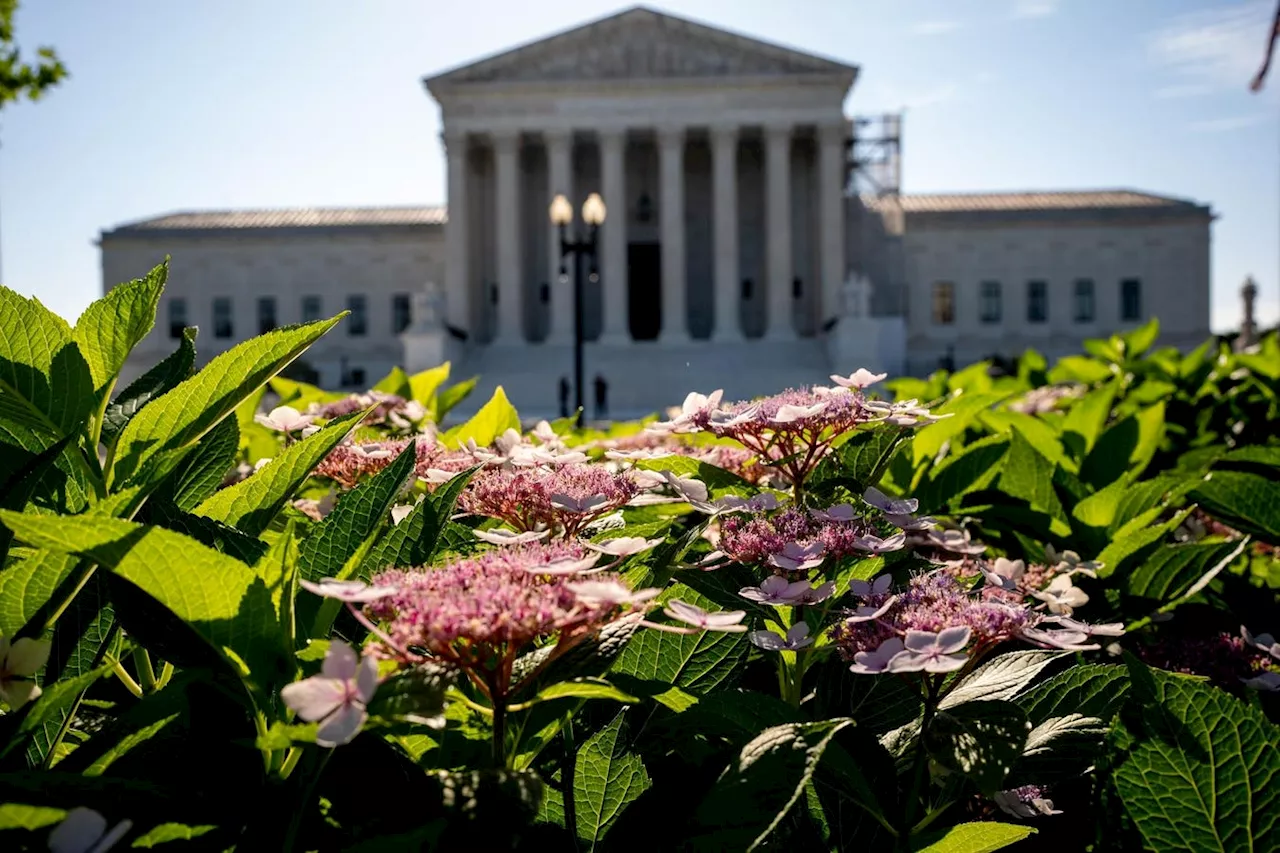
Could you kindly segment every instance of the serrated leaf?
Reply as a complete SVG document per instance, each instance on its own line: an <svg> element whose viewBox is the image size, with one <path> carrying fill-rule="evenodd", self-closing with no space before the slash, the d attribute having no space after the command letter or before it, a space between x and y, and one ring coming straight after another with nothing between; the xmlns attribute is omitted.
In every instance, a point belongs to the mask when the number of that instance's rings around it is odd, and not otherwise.
<svg viewBox="0 0 1280 853"><path fill-rule="evenodd" d="M988 409L1010 396L1009 392L999 393L963 393L950 398L941 405L932 409L933 413L939 415L948 414L952 415L915 431L912 443L912 450L915 466L936 457L945 444L964 433L984 410Z"/></svg>
<svg viewBox="0 0 1280 853"><path fill-rule="evenodd" d="M480 447L488 446L508 429L520 430L519 415L507 398L502 387L498 386L490 400L483 405L472 418L462 424L447 431L441 438L441 442L449 446L458 447L465 445L472 439Z"/></svg>
<svg viewBox="0 0 1280 853"><path fill-rule="evenodd" d="M301 547L302 569L305 579L314 581L326 577L338 577L361 548L367 546L387 520L390 508L417 463L415 445L412 441L393 462L373 477L341 496L328 516L311 530Z"/></svg>
<svg viewBox="0 0 1280 853"><path fill-rule="evenodd" d="M94 386L89 367L75 342L71 328L67 323L34 298L26 298L0 285L0 415L7 415L26 425L56 438L75 433L87 418L94 404Z"/></svg>
<svg viewBox="0 0 1280 853"><path fill-rule="evenodd" d="M536 702L569 697L587 699L606 699L631 704L638 703L640 699L601 679L587 678L579 678L550 685L539 691L532 701Z"/></svg>
<svg viewBox="0 0 1280 853"><path fill-rule="evenodd" d="M71 573L78 561L71 555L40 549L21 555L16 555L0 571L0 635L13 637L47 604L58 588Z"/></svg>
<svg viewBox="0 0 1280 853"><path fill-rule="evenodd" d="M133 348L153 328L157 306L167 278L168 260L150 270L145 277L115 286L103 297L90 304L80 316L73 331L74 338L89 369L96 392L115 379Z"/></svg>
<svg viewBox="0 0 1280 853"><path fill-rule="evenodd" d="M292 444L249 477L212 495L194 508L195 513L232 526L252 536L260 535L307 478L316 465L340 443L360 421L363 413L353 413L332 421L316 433Z"/></svg>
<svg viewBox="0 0 1280 853"><path fill-rule="evenodd" d="M150 500L167 502L184 511L189 511L215 492L235 463L239 447L239 432L235 418L228 417L223 419L198 441L151 494Z"/></svg>
<svg viewBox="0 0 1280 853"><path fill-rule="evenodd" d="M1272 469L1269 473L1263 474L1234 470L1215 470L1191 493L1191 499L1199 503L1205 511L1235 528L1254 535L1271 544L1280 544L1280 469Z"/></svg>
<svg viewBox="0 0 1280 853"><path fill-rule="evenodd" d="M268 547L267 543L217 521L182 511L168 503L153 501L148 503L138 521L162 527L183 534L208 547L232 557L248 565L252 565L262 558Z"/></svg>
<svg viewBox="0 0 1280 853"><path fill-rule="evenodd" d="M1007 847L1030 836L1036 832L1034 828L1002 823L985 821L959 824L940 832L923 835L913 841L912 850L916 853L990 853Z"/></svg>
<svg viewBox="0 0 1280 853"><path fill-rule="evenodd" d="M998 481L999 488L1011 497L1025 501L1030 509L1047 517L1049 532L1059 536L1069 535L1070 531L1065 511L1053 487L1054 464L1037 451L1018 428L1014 428L1011 433L1009 452Z"/></svg>
<svg viewBox="0 0 1280 853"><path fill-rule="evenodd" d="M580 849L594 851L625 807L651 786L651 782L641 757L628 749L624 732L625 710L619 712L610 723L586 741L579 750L575 764L574 786L577 820L576 828Z"/></svg>
<svg viewBox="0 0 1280 853"><path fill-rule="evenodd" d="M340 316L328 320L281 328L237 345L213 359L203 370L154 400L129 421L117 441L113 477L113 482L124 482L150 458L159 452L184 447L196 441L223 418L232 413L240 402L306 350L312 343L336 324Z"/></svg>
<svg viewBox="0 0 1280 853"><path fill-rule="evenodd" d="M1080 475L1082 480L1098 489L1119 479L1132 482L1140 477L1157 450L1165 432L1165 408L1162 402L1140 410L1133 415L1124 418L1107 428L1081 465Z"/></svg>
<svg viewBox="0 0 1280 853"><path fill-rule="evenodd" d="M1116 665L1080 664L1022 691L1014 700L1026 712L1029 722L1036 726L1052 718L1070 713L1079 713L1109 721L1119 710L1126 698L1128 689L1128 674L1125 667Z"/></svg>
<svg viewBox="0 0 1280 853"><path fill-rule="evenodd" d="M108 668L104 666L75 677L63 679L44 686L42 692L28 707L24 708L16 730L0 754L6 755L47 723L59 719L61 714L78 701L81 695L88 687L107 673Z"/></svg>
<svg viewBox="0 0 1280 853"><path fill-rule="evenodd" d="M827 748L837 733L853 722L845 717L815 722L791 723L768 728L744 746L735 760L716 783L698 809L697 818L702 825L714 828L693 842L696 849L759 849L802 796L815 774Z"/></svg>
<svg viewBox="0 0 1280 853"><path fill-rule="evenodd" d="M1221 543L1192 543L1160 546L1145 560L1124 576L1122 583L1126 594L1162 603L1174 601L1185 594L1216 566L1218 571L1225 567L1221 562L1231 557L1238 547L1238 542Z"/></svg>
<svg viewBox="0 0 1280 853"><path fill-rule="evenodd" d="M197 327L185 327L177 350L176 350L136 379L122 391L117 394L105 411L101 432L101 440L108 445L114 444L119 434L131 418L142 408L154 399L172 389L191 375L196 355L195 344Z"/></svg>
<svg viewBox="0 0 1280 853"><path fill-rule="evenodd" d="M749 647L744 633L702 632L690 635L675 634L659 631L640 631L633 636L614 663L610 671L645 680L660 680L696 695L703 695L713 690L730 685L737 677L746 660ZM719 609L711 600L678 583L669 589L660 600L678 598L688 603L711 610Z"/></svg>
<svg viewBox="0 0 1280 853"><path fill-rule="evenodd" d="M1003 471L1010 445L1009 438L998 435L984 438L970 444L957 454L950 457L935 468L926 468L927 473L913 493L920 503L920 513L925 514L942 510L950 504L959 505L959 499L970 492L985 488Z"/></svg>
<svg viewBox="0 0 1280 853"><path fill-rule="evenodd" d="M1271 851L1280 847L1280 730L1258 709L1200 681L1153 670L1131 661L1131 675L1134 687L1119 724L1120 738L1128 744L1116 761L1111 778L1127 817L1150 849L1165 851L1232 851Z"/></svg>
<svg viewBox="0 0 1280 853"><path fill-rule="evenodd" d="M1023 650L1000 655L987 661L957 685L948 691L939 704L939 708L946 709L976 700L1006 700L1012 698L1051 664L1070 653L1035 650Z"/></svg>
<svg viewBox="0 0 1280 853"><path fill-rule="evenodd" d="M961 773L971 779L982 792L989 795L999 789L1021 754L1030 728L1025 713L1016 705L1007 701L988 700L968 702L937 713L924 735L925 746L930 756L944 767Z"/></svg>
<svg viewBox="0 0 1280 853"><path fill-rule="evenodd" d="M441 549L443 534L449 526L458 497L477 469L471 469L458 475L415 505L408 515L392 527L370 552L361 570L366 575L388 567L410 567L427 565Z"/></svg>
<svg viewBox="0 0 1280 853"><path fill-rule="evenodd" d="M250 686L264 691L287 675L294 664L284 654L285 647L269 588L247 565L171 531L122 520L84 516L55 518L0 511L0 519L22 540L41 547L90 557L142 590L190 626L232 664Z"/></svg>

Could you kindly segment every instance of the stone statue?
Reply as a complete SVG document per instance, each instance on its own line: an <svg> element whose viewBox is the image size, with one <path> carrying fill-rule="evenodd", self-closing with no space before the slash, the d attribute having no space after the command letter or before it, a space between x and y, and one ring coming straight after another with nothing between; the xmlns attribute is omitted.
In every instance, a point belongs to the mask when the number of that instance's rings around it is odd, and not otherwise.
<svg viewBox="0 0 1280 853"><path fill-rule="evenodd" d="M410 332L416 334L426 334L442 332L445 327L445 311L444 296L440 286L433 281L428 281L422 290L412 295Z"/></svg>
<svg viewBox="0 0 1280 853"><path fill-rule="evenodd" d="M850 271L841 287L841 316L855 318L867 318L871 317L870 304L873 287L867 276Z"/></svg>
<svg viewBox="0 0 1280 853"><path fill-rule="evenodd" d="M1240 334L1236 341L1236 350L1243 350L1253 346L1258 342L1258 332L1255 314L1255 308L1258 291L1257 284L1250 275L1245 281L1240 291L1243 305L1243 314Z"/></svg>

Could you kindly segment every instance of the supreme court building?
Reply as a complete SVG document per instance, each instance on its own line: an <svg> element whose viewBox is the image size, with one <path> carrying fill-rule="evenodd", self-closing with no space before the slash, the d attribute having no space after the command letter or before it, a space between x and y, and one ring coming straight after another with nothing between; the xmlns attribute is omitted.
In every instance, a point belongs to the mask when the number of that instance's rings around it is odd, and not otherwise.
<svg viewBox="0 0 1280 853"><path fill-rule="evenodd" d="M101 235L104 288L137 276L167 253L174 260L156 331L135 351L135 372L163 358L184 325L199 324L202 359L267 328L350 310L352 315L304 357L323 385L363 386L399 363L411 371L450 359L455 377L480 375L476 404L500 383L524 414L554 414L560 378L570 376L575 313L548 202L563 193L578 211L588 194L599 193L607 208L582 312L588 384L606 382L611 414L631 417L677 402L689 391L723 387L731 398L766 393L860 367L916 373L1034 347L1052 357L1078 350L1081 339L1136 326L1158 313L1164 343L1193 346L1209 332L1209 207L1182 199L1131 190L921 195L858 192L857 124L842 112L858 68L641 7L424 79L441 112L449 194L444 207L178 212L120 226Z"/></svg>

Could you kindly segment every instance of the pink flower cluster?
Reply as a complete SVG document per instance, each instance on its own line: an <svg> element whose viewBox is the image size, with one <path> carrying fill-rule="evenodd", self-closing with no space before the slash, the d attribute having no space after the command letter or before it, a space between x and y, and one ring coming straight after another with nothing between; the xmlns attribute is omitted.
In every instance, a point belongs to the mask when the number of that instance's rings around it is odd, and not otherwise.
<svg viewBox="0 0 1280 853"><path fill-rule="evenodd" d="M551 636L590 632L621 612L618 603L607 598L579 596L570 577L538 574L537 567L581 560L591 553L577 544L557 543L503 548L427 570L388 571L372 579L373 586L396 590L366 604L366 613L384 625L390 648L383 639L379 654L398 658L401 650L421 649L442 661L468 668L490 669L496 660L510 660L520 649L539 639ZM610 578L597 574L592 581L607 582Z"/></svg>
<svg viewBox="0 0 1280 853"><path fill-rule="evenodd" d="M374 475L388 466L402 453L410 441L416 441L417 468L425 468L440 451L438 447L430 438L424 437L416 439L352 442L337 445L317 466L312 473L316 476L330 479L347 489L352 488L366 477Z"/></svg>
<svg viewBox="0 0 1280 853"><path fill-rule="evenodd" d="M861 673L925 670L937 672L948 671L976 659L1003 642L1017 638L1041 647L1080 650L1096 649L1100 646L1089 641L1092 636L1116 636L1123 632L1120 625L1086 625L1067 616L1041 613L1026 603L996 600L962 586L950 573L940 570L912 577L904 591L892 594L889 576L878 578L875 583L855 582L850 590L864 602L832 629L832 636L843 658L854 662L853 671ZM933 655L927 664L916 666L923 656Z"/></svg>
<svg viewBox="0 0 1280 853"><path fill-rule="evenodd" d="M612 472L600 465L572 463L552 468L489 468L477 473L459 498L459 508L466 512L500 519L519 531L550 529L561 533L567 538L574 538L592 522L623 507L639 493L640 489L629 471Z"/></svg>
<svg viewBox="0 0 1280 853"><path fill-rule="evenodd" d="M705 395L691 393L670 420L654 424L650 429L660 432L677 433L709 432L718 437L733 439L752 452L757 462L780 475L791 484L802 484L838 437L864 424L882 422L902 426L916 426L936 419L913 400L902 403L868 402L861 390L883 378L861 370L849 377L832 376L837 387L818 386L789 390L760 400L721 405L721 391Z"/></svg>
<svg viewBox="0 0 1280 853"><path fill-rule="evenodd" d="M766 564L778 574L791 574L808 571L805 561L797 562L791 555L805 554L820 562L823 557L839 558L853 554L867 554L902 548L901 536L881 538L868 517L853 516L851 506L847 517L831 517L829 512L806 512L796 508L788 508L770 516L757 516L735 513L725 516L720 523L719 550L735 562L747 564Z"/></svg>

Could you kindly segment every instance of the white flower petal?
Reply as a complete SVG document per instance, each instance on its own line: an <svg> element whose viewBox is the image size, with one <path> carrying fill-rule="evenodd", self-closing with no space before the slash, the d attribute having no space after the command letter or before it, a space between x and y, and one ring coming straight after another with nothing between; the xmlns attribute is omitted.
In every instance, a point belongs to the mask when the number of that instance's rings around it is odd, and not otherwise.
<svg viewBox="0 0 1280 853"><path fill-rule="evenodd" d="M355 703L348 703L323 720L316 733L316 745L323 747L334 747L348 743L355 738L368 718L367 712L363 706Z"/></svg>
<svg viewBox="0 0 1280 853"><path fill-rule="evenodd" d="M347 696L346 682L337 679L318 676L313 677L287 685L281 689L281 697L287 706L293 710L304 720L311 722L325 718L343 705Z"/></svg>

